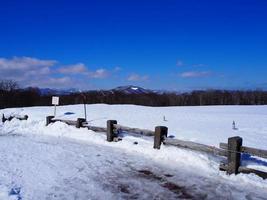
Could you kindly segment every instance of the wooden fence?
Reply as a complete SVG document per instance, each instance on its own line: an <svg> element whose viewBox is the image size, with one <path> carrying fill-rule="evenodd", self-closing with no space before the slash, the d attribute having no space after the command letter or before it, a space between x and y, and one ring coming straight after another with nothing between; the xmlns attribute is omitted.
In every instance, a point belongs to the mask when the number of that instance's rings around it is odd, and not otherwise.
<svg viewBox="0 0 267 200"><path fill-rule="evenodd" d="M227 171L228 174L233 174L244 173L248 174L249 173L253 173L265 179L267 178L267 173L257 170L241 166L242 159L241 155L244 154L248 154L254 156L265 158L267 158L267 151L265 150L242 146L242 138L237 136L238 137L234 137L228 138L228 144L224 143L220 143L220 147L228 152L227 159L227 163L221 163L220 166L220 170Z"/></svg>
<svg viewBox="0 0 267 200"><path fill-rule="evenodd" d="M265 172L241 166L242 158L241 154L247 154L267 159L267 151L265 150L243 146L242 145L242 137L234 137L228 138L228 143L220 143L219 148L212 146L207 145L194 142L170 138L168 136L168 128L164 126L157 126L154 131L145 129L133 128L125 126L119 125L116 120L107 120L107 127L98 127L89 125L83 118L78 118L76 121L68 120L57 119L52 116L48 116L46 119L46 125L58 121L66 123L70 125L74 125L78 128L85 127L91 130L98 132L106 133L107 139L108 142L117 141L118 133L122 131L136 134L144 136L154 136L154 144L153 148L160 149L161 145L172 146L210 154L216 156L227 157L227 163L221 163L219 169L228 173L226 174L233 174L244 173L246 174L253 173L265 179L267 178L267 172Z"/></svg>
<svg viewBox="0 0 267 200"><path fill-rule="evenodd" d="M12 115L8 117L4 117L6 116L3 114L2 115L2 121L3 123L7 121L10 121L15 118L16 119L23 120L27 120L28 119L28 115L18 116L20 115Z"/></svg>

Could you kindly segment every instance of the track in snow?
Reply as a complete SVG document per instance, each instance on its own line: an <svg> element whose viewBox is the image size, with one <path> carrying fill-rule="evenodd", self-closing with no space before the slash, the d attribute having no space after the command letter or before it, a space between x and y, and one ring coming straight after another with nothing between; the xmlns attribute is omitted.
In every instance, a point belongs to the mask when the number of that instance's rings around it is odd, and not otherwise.
<svg viewBox="0 0 267 200"><path fill-rule="evenodd" d="M193 198L193 196L187 192L185 187L179 186L173 183L168 180L172 175L166 173L165 175L155 175L153 171L161 170L156 167L151 167L152 162L133 155L130 156L111 147L106 147L90 144L90 145L66 139L35 136L22 136L14 134L12 135L2 135L0 138L0 149L1 153L0 162L1 177L0 182L0 187L5 183L9 183L4 187L9 188L10 198L25 199L141 199L164 199L162 198L174 199L181 197ZM13 194L11 190L19 190Z"/></svg>
<svg viewBox="0 0 267 200"><path fill-rule="evenodd" d="M6 198L19 200L24 199L30 200L37 199L148 199L175 199L179 198L186 199L219 199L241 197L249 199L262 199L255 188L254 192L243 192L245 188L232 186L216 178L210 177L200 176L181 168L175 169L160 165L153 161L136 154L130 154L118 149L112 147L83 142L69 139L36 135L5 134L0 136L0 186L3 196L6 188ZM263 191L259 190L262 195Z"/></svg>

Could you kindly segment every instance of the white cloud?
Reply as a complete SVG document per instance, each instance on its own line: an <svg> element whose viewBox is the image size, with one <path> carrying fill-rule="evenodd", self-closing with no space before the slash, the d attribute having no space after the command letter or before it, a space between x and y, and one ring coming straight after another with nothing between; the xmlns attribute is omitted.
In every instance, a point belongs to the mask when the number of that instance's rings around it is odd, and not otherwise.
<svg viewBox="0 0 267 200"><path fill-rule="evenodd" d="M145 75L143 76L136 74L132 74L126 79L129 81L144 81L148 80L149 77Z"/></svg>
<svg viewBox="0 0 267 200"><path fill-rule="evenodd" d="M187 71L189 72L184 72L180 74L181 77L186 78L194 78L203 77L207 77L211 75L211 72L207 71Z"/></svg>
<svg viewBox="0 0 267 200"><path fill-rule="evenodd" d="M61 67L59 70L58 68L59 73L66 74L82 74L87 72L87 70L86 66L82 63L77 63L77 64Z"/></svg>
<svg viewBox="0 0 267 200"><path fill-rule="evenodd" d="M1 71L0 75L0 79L12 79L18 81L24 81L33 77L34 78L35 77L47 75L51 73L51 69L49 69L57 63L57 61L53 60L43 60L35 58L25 57L14 57L9 59L5 58L0 58L0 71Z"/></svg>
<svg viewBox="0 0 267 200"><path fill-rule="evenodd" d="M72 86L74 82L70 77L52 77L58 72L52 68L58 62L54 60L43 60L35 58L27 57L14 57L9 59L7 58L0 58L0 79L11 79L19 82L23 88L29 86L46 87L61 88Z"/></svg>
<svg viewBox="0 0 267 200"><path fill-rule="evenodd" d="M71 65L62 66L58 69L54 66L59 63L54 60L44 60L35 58L27 57L14 57L12 58L0 58L0 79L10 79L16 81L23 87L31 86L38 87L66 88L70 87L74 87L81 88L81 87L86 88L89 80L92 79L102 79L110 76L111 72L103 68L96 69L91 71L83 63L79 63ZM120 70L119 68L115 68L116 71Z"/></svg>
<svg viewBox="0 0 267 200"><path fill-rule="evenodd" d="M2 58L0 58L0 70L13 70L11 69L20 70L36 69L46 67L50 67L56 64L58 62L54 60L41 60L36 58L26 57L14 57L10 59Z"/></svg>
<svg viewBox="0 0 267 200"><path fill-rule="evenodd" d="M88 75L90 78L101 79L105 78L109 76L109 72L105 69L101 68L99 69L98 69L95 71L89 72Z"/></svg>
<svg viewBox="0 0 267 200"><path fill-rule="evenodd" d="M51 73L51 71L49 67L43 67L45 68L41 68L37 70L31 70L27 72L25 70L25 76L34 76L43 75L47 75Z"/></svg>
<svg viewBox="0 0 267 200"><path fill-rule="evenodd" d="M86 75L90 78L98 79L102 79L107 77L109 76L109 72L106 69L102 68L98 69L94 71L89 71L83 63L78 63L76 64L67 66L59 68L58 71L59 73L66 74L70 74L68 75L75 74Z"/></svg>

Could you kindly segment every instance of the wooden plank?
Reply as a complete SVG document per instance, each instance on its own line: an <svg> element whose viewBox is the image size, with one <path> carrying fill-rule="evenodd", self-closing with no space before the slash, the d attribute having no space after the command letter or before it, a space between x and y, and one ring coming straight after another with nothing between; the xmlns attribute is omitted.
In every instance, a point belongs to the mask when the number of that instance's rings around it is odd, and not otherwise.
<svg viewBox="0 0 267 200"><path fill-rule="evenodd" d="M253 173L259 176L264 179L267 179L267 172L260 171L255 169L248 168L243 166L240 166L238 169L238 173L242 173L247 174ZM228 165L224 163L221 163L220 166L220 170L223 171L227 171L228 169Z"/></svg>
<svg viewBox="0 0 267 200"><path fill-rule="evenodd" d="M219 146L222 150L223 149L228 150L228 144L226 143L220 143Z"/></svg>
<svg viewBox="0 0 267 200"><path fill-rule="evenodd" d="M114 127L118 130L123 130L121 131L129 132L142 135L147 136L154 136L154 131L149 130L145 129L133 128L125 126L119 125L120 124L115 124Z"/></svg>
<svg viewBox="0 0 267 200"><path fill-rule="evenodd" d="M107 128L103 127L92 126L88 125L88 123L87 122L83 122L81 127L86 127L90 130L97 132L107 132ZM77 125L77 121L71 120L55 119L51 119L51 121L52 123L57 121L65 123L69 125L77 126L75 125Z"/></svg>
<svg viewBox="0 0 267 200"><path fill-rule="evenodd" d="M70 120L60 120L60 121L65 123L69 125L76 126L77 121L75 120L76 121Z"/></svg>
<svg viewBox="0 0 267 200"><path fill-rule="evenodd" d="M258 156L264 158L266 158L267 160L267 150L264 150L250 147L242 146L241 147L240 152L245 153L247 153L251 155ZM220 148L225 149L227 150L228 148L228 144L224 143L220 143Z"/></svg>
<svg viewBox="0 0 267 200"><path fill-rule="evenodd" d="M3 113L2 118L2 122L4 123L6 121L10 121L15 118L16 119L23 120L27 120L28 119L28 115L21 116L19 115L12 115L6 118Z"/></svg>
<svg viewBox="0 0 267 200"><path fill-rule="evenodd" d="M266 179L267 177L267 172L260 171L255 169L248 168L241 166L240 166L238 170L239 173L243 173L248 174L253 173L263 178L264 179Z"/></svg>
<svg viewBox="0 0 267 200"><path fill-rule="evenodd" d="M101 132L106 133L107 132L107 128L105 127L92 126L87 123L89 122L83 122L82 125L82 127L87 127L89 131L90 130L97 132Z"/></svg>
<svg viewBox="0 0 267 200"><path fill-rule="evenodd" d="M25 116L16 116L15 118L19 119L20 120L27 120L28 119L28 115L23 115Z"/></svg>
<svg viewBox="0 0 267 200"><path fill-rule="evenodd" d="M91 130L97 132L103 132L103 133L107 132L107 128L103 127L91 126L85 126L89 129L87 130Z"/></svg>
<svg viewBox="0 0 267 200"><path fill-rule="evenodd" d="M258 156L264 158L266 158L267 160L267 150L265 150L254 148L243 146L241 148L241 152L250 154L251 155Z"/></svg>
<svg viewBox="0 0 267 200"><path fill-rule="evenodd" d="M166 145L176 146L177 147L191 149L191 150L203 152L215 155L220 155L218 156L225 155L226 155L226 152L224 150L217 148L216 147L202 144L189 141L185 141L177 139L167 138L166 137L163 143Z"/></svg>
<svg viewBox="0 0 267 200"><path fill-rule="evenodd" d="M76 121L72 120L68 120L58 119L52 119L51 122L57 122L57 121L65 123L69 125L77 126L76 125L77 121L75 120Z"/></svg>

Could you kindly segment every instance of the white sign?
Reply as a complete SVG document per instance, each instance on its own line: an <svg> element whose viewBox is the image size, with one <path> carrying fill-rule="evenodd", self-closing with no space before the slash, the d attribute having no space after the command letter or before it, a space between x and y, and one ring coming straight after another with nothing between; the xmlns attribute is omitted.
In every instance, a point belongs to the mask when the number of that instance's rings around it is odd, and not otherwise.
<svg viewBox="0 0 267 200"><path fill-rule="evenodd" d="M55 96L53 96L52 99L52 105L59 105L59 97Z"/></svg>

